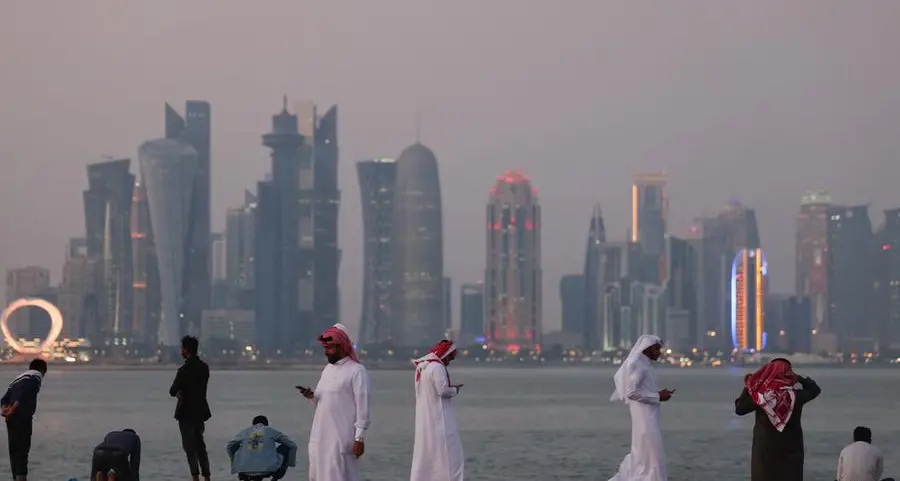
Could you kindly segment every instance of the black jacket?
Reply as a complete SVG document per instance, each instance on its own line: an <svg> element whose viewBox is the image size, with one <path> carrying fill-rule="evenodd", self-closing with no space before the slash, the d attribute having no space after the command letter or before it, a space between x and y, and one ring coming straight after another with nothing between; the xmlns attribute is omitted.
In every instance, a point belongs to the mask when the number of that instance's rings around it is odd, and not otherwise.
<svg viewBox="0 0 900 481"><path fill-rule="evenodd" d="M26 371L12 382L9 386L6 392L0 401L0 405L11 405L17 402L20 403L11 417L32 417L36 411L37 405L37 399L41 386L42 379L36 371Z"/></svg>
<svg viewBox="0 0 900 481"><path fill-rule="evenodd" d="M209 366L196 356L192 356L179 368L169 392L171 397L176 397L180 391L181 397L176 406L174 416L178 421L193 422L205 422L211 418L211 414L207 399L207 389L209 377Z"/></svg>
<svg viewBox="0 0 900 481"><path fill-rule="evenodd" d="M135 433L128 431L114 431L107 434L102 442L96 449L108 448L116 449L129 456L130 476L133 481L139 481L140 462L141 452L141 441L139 436Z"/></svg>

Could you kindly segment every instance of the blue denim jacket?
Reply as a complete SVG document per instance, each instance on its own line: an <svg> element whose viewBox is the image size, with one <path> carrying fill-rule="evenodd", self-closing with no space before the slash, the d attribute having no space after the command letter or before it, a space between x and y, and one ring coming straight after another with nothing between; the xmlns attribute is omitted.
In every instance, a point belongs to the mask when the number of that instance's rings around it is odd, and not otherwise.
<svg viewBox="0 0 900 481"><path fill-rule="evenodd" d="M276 472L281 466L284 458L276 450L279 445L284 445L289 449L288 458L288 466L295 466L298 445L281 432L276 429L261 424L257 424L241 431L228 443L226 448L232 465L231 473L262 474Z"/></svg>

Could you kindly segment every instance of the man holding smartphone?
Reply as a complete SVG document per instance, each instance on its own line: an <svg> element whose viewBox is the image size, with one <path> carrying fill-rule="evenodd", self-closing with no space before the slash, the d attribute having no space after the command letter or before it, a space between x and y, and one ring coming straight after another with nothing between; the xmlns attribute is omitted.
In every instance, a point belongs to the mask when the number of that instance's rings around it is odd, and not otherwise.
<svg viewBox="0 0 900 481"><path fill-rule="evenodd" d="M632 422L631 449L622 462L617 473L609 481L667 481L667 464L660 426L660 403L670 401L676 390L658 389L656 376L652 364L662 356L663 340L656 335L642 335L637 341L614 377L615 391L609 400L626 404L629 408Z"/></svg>
<svg viewBox="0 0 900 481"><path fill-rule="evenodd" d="M315 411L308 447L310 481L358 481L359 459L365 452L364 436L369 425L369 378L365 367L360 364L345 326L339 323L326 330L318 339L324 350L328 363L323 370L319 381L314 390L303 386L297 386L303 396L313 402Z"/></svg>

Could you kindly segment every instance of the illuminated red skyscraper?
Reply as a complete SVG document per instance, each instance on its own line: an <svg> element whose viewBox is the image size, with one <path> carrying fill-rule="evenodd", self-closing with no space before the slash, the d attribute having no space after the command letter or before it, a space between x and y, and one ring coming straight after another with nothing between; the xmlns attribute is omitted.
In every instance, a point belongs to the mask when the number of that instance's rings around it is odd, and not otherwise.
<svg viewBox="0 0 900 481"><path fill-rule="evenodd" d="M739 250L732 263L731 280L731 326L733 347L741 351L762 351L766 345L766 341L764 301L766 288L766 280L768 267L762 249L744 249Z"/></svg>
<svg viewBox="0 0 900 481"><path fill-rule="evenodd" d="M498 177L496 185L490 190L486 212L487 234L487 247L484 298L487 342L492 347L516 352L522 349L540 349L540 339L542 331L542 277L540 255L540 209L536 190L532 186L529 178L518 171L507 171Z"/></svg>

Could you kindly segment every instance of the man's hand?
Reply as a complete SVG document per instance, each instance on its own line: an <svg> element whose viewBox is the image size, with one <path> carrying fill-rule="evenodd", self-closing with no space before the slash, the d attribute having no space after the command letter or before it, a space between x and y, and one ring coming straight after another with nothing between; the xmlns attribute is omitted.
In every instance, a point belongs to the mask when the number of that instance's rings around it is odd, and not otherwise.
<svg viewBox="0 0 900 481"><path fill-rule="evenodd" d="M451 388L455 388L457 391L458 392L463 386L463 384L451 384L450 386Z"/></svg>
<svg viewBox="0 0 900 481"><path fill-rule="evenodd" d="M314 396L314 390L310 388L304 388L299 390L301 395L305 397L307 399L312 399Z"/></svg>
<svg viewBox="0 0 900 481"><path fill-rule="evenodd" d="M672 390L664 389L658 392L661 403L670 400L675 391L674 389Z"/></svg>
<svg viewBox="0 0 900 481"><path fill-rule="evenodd" d="M364 442L360 440L355 440L354 442L353 449L353 453L357 459L364 455L365 447Z"/></svg>
<svg viewBox="0 0 900 481"><path fill-rule="evenodd" d="M7 417L13 414L16 410L19 404L17 400L11 405L3 405L0 409L0 414L2 414L2 417Z"/></svg>

